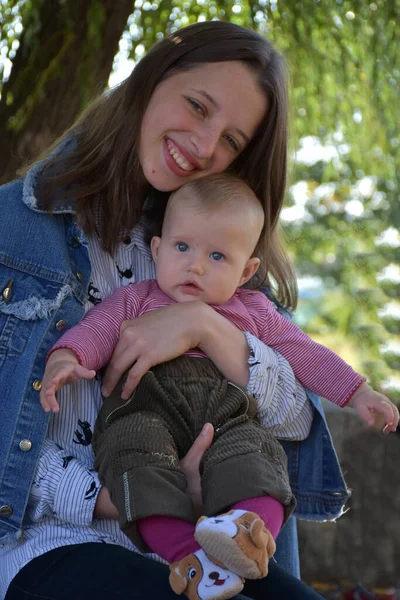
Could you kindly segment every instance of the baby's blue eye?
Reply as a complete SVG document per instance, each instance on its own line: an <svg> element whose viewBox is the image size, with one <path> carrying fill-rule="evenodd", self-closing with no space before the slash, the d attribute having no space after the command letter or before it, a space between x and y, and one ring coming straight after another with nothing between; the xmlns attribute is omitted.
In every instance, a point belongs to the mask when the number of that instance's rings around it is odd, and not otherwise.
<svg viewBox="0 0 400 600"><path fill-rule="evenodd" d="M176 248L177 248L179 252L187 252L189 248L188 244L187 244L183 242L180 242L176 244Z"/></svg>
<svg viewBox="0 0 400 600"><path fill-rule="evenodd" d="M222 253L218 252L214 252L210 255L213 260L220 261L224 259L224 255Z"/></svg>

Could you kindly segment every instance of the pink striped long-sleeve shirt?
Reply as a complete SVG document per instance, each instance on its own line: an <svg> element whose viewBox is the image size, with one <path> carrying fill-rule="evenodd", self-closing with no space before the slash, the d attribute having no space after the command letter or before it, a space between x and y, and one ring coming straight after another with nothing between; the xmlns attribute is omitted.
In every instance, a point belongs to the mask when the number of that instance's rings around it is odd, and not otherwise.
<svg viewBox="0 0 400 600"><path fill-rule="evenodd" d="M340 406L344 406L354 392L365 379L333 352L327 348L313 341L292 322L281 316L272 303L263 293L239 288L227 303L212 307L220 314L226 318L242 331L251 333L278 352L289 362L295 375L304 386L321 396ZM122 322L176 302L161 291L155 280L147 280L120 288L88 312L80 323L66 332L52 350L67 348L74 352L83 366L96 370L108 364L119 338ZM203 353L195 347L188 352L191 356L204 357Z"/></svg>

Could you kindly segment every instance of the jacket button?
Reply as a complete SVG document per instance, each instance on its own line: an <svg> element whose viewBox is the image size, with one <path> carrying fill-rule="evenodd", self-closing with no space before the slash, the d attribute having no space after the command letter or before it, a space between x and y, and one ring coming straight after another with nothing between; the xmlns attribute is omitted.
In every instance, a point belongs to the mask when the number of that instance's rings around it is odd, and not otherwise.
<svg viewBox="0 0 400 600"><path fill-rule="evenodd" d="M24 439L20 441L19 446L19 447L22 451L27 452L31 449L32 445L32 443L30 440Z"/></svg>
<svg viewBox="0 0 400 600"><path fill-rule="evenodd" d="M9 301L11 298L12 294L12 290L13 280L10 280L7 285L5 289L3 290L3 294L2 294L5 301L5 302L9 302Z"/></svg>
<svg viewBox="0 0 400 600"><path fill-rule="evenodd" d="M4 506L0 506L0 516L7 517L11 516L13 512L13 510L11 506L7 505L2 505Z"/></svg>
<svg viewBox="0 0 400 600"><path fill-rule="evenodd" d="M57 331L61 331L65 328L66 324L66 322L65 320L61 320L57 322L55 327Z"/></svg>
<svg viewBox="0 0 400 600"><path fill-rule="evenodd" d="M71 241L73 247L76 248L81 246L81 244L80 239L76 236L74 236Z"/></svg>
<svg viewBox="0 0 400 600"><path fill-rule="evenodd" d="M42 381L40 380L35 380L33 383L33 387L35 391L40 391L42 387Z"/></svg>
<svg viewBox="0 0 400 600"><path fill-rule="evenodd" d="M80 281L83 279L83 276L81 272L77 272L76 274L76 278L79 282Z"/></svg>

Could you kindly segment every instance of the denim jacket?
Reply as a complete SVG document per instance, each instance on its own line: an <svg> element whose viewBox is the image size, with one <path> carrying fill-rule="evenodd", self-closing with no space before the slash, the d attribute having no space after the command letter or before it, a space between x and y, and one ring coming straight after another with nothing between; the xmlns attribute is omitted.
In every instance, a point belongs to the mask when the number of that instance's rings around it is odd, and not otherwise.
<svg viewBox="0 0 400 600"><path fill-rule="evenodd" d="M10 536L19 537L23 533L24 515L35 468L46 433L49 416L40 408L39 395L47 353L67 327L73 326L82 318L90 280L91 268L85 235L74 222L73 210L67 206L60 206L53 217L36 208L35 187L42 168L40 164L32 168L25 177L0 187L0 362L1 401L0 438L0 539ZM300 518L318 520L332 519L338 516L348 495L318 398L312 396L316 409L310 437L301 442L285 442L293 491L297 498L297 514Z"/></svg>

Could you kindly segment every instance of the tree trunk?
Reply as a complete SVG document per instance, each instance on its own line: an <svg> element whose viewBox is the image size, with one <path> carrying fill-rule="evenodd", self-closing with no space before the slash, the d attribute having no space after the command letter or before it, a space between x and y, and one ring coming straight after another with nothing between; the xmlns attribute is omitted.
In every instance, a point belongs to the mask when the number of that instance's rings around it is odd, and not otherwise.
<svg viewBox="0 0 400 600"><path fill-rule="evenodd" d="M0 104L0 184L16 177L16 171L25 161L34 159L60 135L71 124L88 101L105 88L122 33L133 8L133 0L44 0L27 12L23 30L9 80L3 86Z"/></svg>

